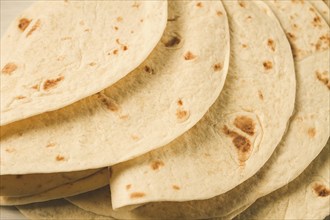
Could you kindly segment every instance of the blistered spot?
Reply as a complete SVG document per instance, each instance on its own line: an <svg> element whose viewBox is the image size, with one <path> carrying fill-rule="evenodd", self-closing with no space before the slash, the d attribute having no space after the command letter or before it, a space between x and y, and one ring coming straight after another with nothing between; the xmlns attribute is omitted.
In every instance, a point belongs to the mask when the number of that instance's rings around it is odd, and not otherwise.
<svg viewBox="0 0 330 220"><path fill-rule="evenodd" d="M64 78L65 77L61 76L55 79L46 80L43 85L43 89L46 90L48 90L57 86L58 83L64 79Z"/></svg>
<svg viewBox="0 0 330 220"><path fill-rule="evenodd" d="M244 137L239 135L240 136L238 136L233 139L233 143L239 151L243 152L244 153L249 152L251 148L251 144L249 140L248 139Z"/></svg>
<svg viewBox="0 0 330 220"><path fill-rule="evenodd" d="M269 70L273 68L273 65L271 61L264 61L263 64L265 70Z"/></svg>
<svg viewBox="0 0 330 220"><path fill-rule="evenodd" d="M46 147L47 148L55 147L56 145L56 143L51 142L47 144Z"/></svg>
<svg viewBox="0 0 330 220"><path fill-rule="evenodd" d="M192 60L196 58L196 54L195 56L192 52L188 51L184 56L184 59L187 60Z"/></svg>
<svg viewBox="0 0 330 220"><path fill-rule="evenodd" d="M240 1L238 3L240 7L245 8L246 6L244 2Z"/></svg>
<svg viewBox="0 0 330 220"><path fill-rule="evenodd" d="M118 17L115 19L119 22L123 21L123 18L119 16L120 17Z"/></svg>
<svg viewBox="0 0 330 220"><path fill-rule="evenodd" d="M17 65L13 63L8 63L3 67L1 72L4 74L8 74L9 75L17 69Z"/></svg>
<svg viewBox="0 0 330 220"><path fill-rule="evenodd" d="M221 63L217 63L213 65L213 69L215 72L220 71L222 70L222 66Z"/></svg>
<svg viewBox="0 0 330 220"><path fill-rule="evenodd" d="M57 155L56 157L56 161L64 161L65 159L65 157L60 155Z"/></svg>
<svg viewBox="0 0 330 220"><path fill-rule="evenodd" d="M196 5L196 7L200 8L204 6L203 5L201 2L198 2Z"/></svg>
<svg viewBox="0 0 330 220"><path fill-rule="evenodd" d="M19 20L18 28L22 31L26 31L25 30L29 25L31 21L31 20L24 18L23 18Z"/></svg>
<svg viewBox="0 0 330 220"><path fill-rule="evenodd" d="M27 34L26 37L28 37L36 30L38 29L36 28L39 28L41 23L39 19L38 19L35 24L34 24L30 30Z"/></svg>
<svg viewBox="0 0 330 220"><path fill-rule="evenodd" d="M11 147L12 148L7 148L4 150L8 153L12 153L16 151L16 149Z"/></svg>
<svg viewBox="0 0 330 220"><path fill-rule="evenodd" d="M327 86L328 89L330 89L330 82L328 77L327 76L329 73L326 71L325 71L322 73L318 71L315 72L315 73L318 80L324 84L326 86Z"/></svg>
<svg viewBox="0 0 330 220"><path fill-rule="evenodd" d="M268 39L267 44L269 48L273 51L275 51L275 44L274 40L270 39Z"/></svg>
<svg viewBox="0 0 330 220"><path fill-rule="evenodd" d="M314 137L316 133L316 129L314 128L310 128L309 127L308 132L309 137L313 138Z"/></svg>
<svg viewBox="0 0 330 220"><path fill-rule="evenodd" d="M293 34L289 32L287 32L287 37L290 38L288 39L292 41L296 40L296 36Z"/></svg>
<svg viewBox="0 0 330 220"><path fill-rule="evenodd" d="M313 187L313 189L317 196L318 195L320 197L326 197L330 195L330 189L323 185L318 183L315 183Z"/></svg>
<svg viewBox="0 0 330 220"><path fill-rule="evenodd" d="M27 98L25 97L27 96L18 95L20 96L16 96L15 99L19 100Z"/></svg>
<svg viewBox="0 0 330 220"><path fill-rule="evenodd" d="M174 36L166 42L165 42L164 46L165 44L165 47L172 47L177 45L182 41L176 36Z"/></svg>
<svg viewBox="0 0 330 220"><path fill-rule="evenodd" d="M179 108L176 112L176 116L178 121L180 122L184 122L185 121L189 118L190 114L189 111L184 110L180 109Z"/></svg>
<svg viewBox="0 0 330 220"><path fill-rule="evenodd" d="M130 194L130 198L133 199L137 198L141 198L145 196L145 193L141 192L134 192Z"/></svg>
<svg viewBox="0 0 330 220"><path fill-rule="evenodd" d="M131 184L127 184L129 185L126 185L126 190L129 190L131 188Z"/></svg>
<svg viewBox="0 0 330 220"><path fill-rule="evenodd" d="M238 116L240 117L236 117L234 121L234 125L239 129L244 132L250 135L254 135L255 124L253 120L251 118L244 116Z"/></svg>
<svg viewBox="0 0 330 220"><path fill-rule="evenodd" d="M176 185L172 185L172 188L175 190L180 190L180 187Z"/></svg>
<svg viewBox="0 0 330 220"><path fill-rule="evenodd" d="M150 166L152 166L150 167L154 170L158 170L165 165L162 161L158 160L154 161L153 161Z"/></svg>
<svg viewBox="0 0 330 220"><path fill-rule="evenodd" d="M150 66L145 66L144 69L144 71L148 73L153 75L155 73L153 68L149 67Z"/></svg>
<svg viewBox="0 0 330 220"><path fill-rule="evenodd" d="M216 15L218 16L222 16L224 14L220 11L216 11Z"/></svg>
<svg viewBox="0 0 330 220"><path fill-rule="evenodd" d="M259 89L258 94L260 100L264 100L264 98L263 94Z"/></svg>

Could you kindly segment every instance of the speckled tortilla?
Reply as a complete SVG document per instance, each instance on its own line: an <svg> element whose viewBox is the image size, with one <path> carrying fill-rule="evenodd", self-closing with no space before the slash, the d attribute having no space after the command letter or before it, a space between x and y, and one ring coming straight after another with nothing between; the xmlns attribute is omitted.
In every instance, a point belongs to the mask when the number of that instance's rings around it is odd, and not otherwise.
<svg viewBox="0 0 330 220"><path fill-rule="evenodd" d="M224 1L230 23L231 35L231 58L229 72L224 89L214 105L199 123L192 129L168 145L162 148L132 160L116 165L112 167L113 174L110 181L113 208L118 208L126 205L139 204L156 201L183 201L205 199L227 192L253 175L261 168L270 156L280 141L285 131L294 106L296 85L293 59L289 43L279 23L269 8L261 2L243 1ZM208 1L201 4L207 5Z"/></svg>
<svg viewBox="0 0 330 220"><path fill-rule="evenodd" d="M330 214L330 156L330 141L320 154L299 177L292 182L278 190L258 200L244 212L235 218L235 220L256 219L323 219Z"/></svg>
<svg viewBox="0 0 330 220"><path fill-rule="evenodd" d="M2 175L0 183L0 196L11 196L9 197L18 196L24 196L41 193L50 189L64 184L73 182L80 179L91 175L99 171L99 169L91 169L93 170L88 170L72 172L41 174L15 175Z"/></svg>
<svg viewBox="0 0 330 220"><path fill-rule="evenodd" d="M38 1L30 7L14 20L1 40L1 125L3 125L35 115L61 108L100 91L111 85L132 71L146 59L159 41L166 26L167 12L167 0L157 1L64 1Z"/></svg>
<svg viewBox="0 0 330 220"><path fill-rule="evenodd" d="M109 166L132 158L167 144L174 139L189 129L198 122L217 98L223 86L227 74L229 59L229 31L227 18L221 3L217 1L211 2L200 7L194 2L182 2L170 1L169 6L169 15L167 28L161 40L149 58L134 71L111 87L99 93L57 111L46 113L1 127L1 174L14 174L39 173L64 172ZM203 24L208 19L208 25Z"/></svg>
<svg viewBox="0 0 330 220"><path fill-rule="evenodd" d="M324 1L320 0L311 0L309 1L312 6L318 11L321 16L322 14L323 19L325 19L325 20L328 24L329 26L330 20L330 12L329 8L325 3Z"/></svg>
<svg viewBox="0 0 330 220"><path fill-rule="evenodd" d="M114 218L97 215L93 213L85 211L75 206L64 200L56 200L42 203L37 203L29 205L19 206L17 207L21 213L29 219L38 220L36 219L58 220L69 219L74 220L72 219L78 220L76 219L84 220L82 219L95 220L101 219L104 220L111 220Z"/></svg>
<svg viewBox="0 0 330 220"><path fill-rule="evenodd" d="M0 196L0 205L3 206L20 205L33 203L38 202L42 202L62 198L76 195L90 191L100 188L109 184L108 181L109 176L108 173L108 168L105 168L89 176L81 179L74 182L63 184L43 192L31 195L19 197L10 197Z"/></svg>

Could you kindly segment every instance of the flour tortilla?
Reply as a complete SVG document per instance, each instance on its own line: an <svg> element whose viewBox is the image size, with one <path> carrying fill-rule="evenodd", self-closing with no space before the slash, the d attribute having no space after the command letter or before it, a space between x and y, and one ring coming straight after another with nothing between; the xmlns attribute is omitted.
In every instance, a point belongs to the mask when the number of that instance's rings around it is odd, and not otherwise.
<svg viewBox="0 0 330 220"><path fill-rule="evenodd" d="M97 215L93 213L85 211L75 206L64 200L56 200L42 203L38 203L27 205L17 207L21 213L25 216L30 219L56 219L60 220L67 219L81 219L96 220L100 219L105 220L111 220L114 218Z"/></svg>
<svg viewBox="0 0 330 220"><path fill-rule="evenodd" d="M221 91L227 74L229 59L229 32L227 18L219 2L214 2L202 8L197 7L195 2L188 2L184 5L171 1L169 11L169 21L163 37L149 58L137 69L111 87L100 93L92 96L59 110L47 113L1 127L1 167L2 174L15 174L65 172L109 166L132 158L164 145L168 143L186 131L199 121L216 99ZM184 12L180 6L185 6Z"/></svg>
<svg viewBox="0 0 330 220"><path fill-rule="evenodd" d="M229 17L231 33L231 64L225 87L217 101L201 121L192 129L165 147L129 161L113 166L113 174L110 180L113 209L129 205L157 201L182 201L208 199L228 191L247 179L260 169L270 156L281 139L293 110L295 95L295 77L294 66L290 46L280 25L273 14L262 2L240 1L223 1ZM203 2L204 6L210 2Z"/></svg>
<svg viewBox="0 0 330 220"><path fill-rule="evenodd" d="M19 196L24 196L41 193L50 189L64 184L73 182L80 179L91 175L99 171L99 169L91 169L93 170L88 170L72 172L41 174L15 175L2 175L0 183L0 196L8 196L12 197Z"/></svg>
<svg viewBox="0 0 330 220"><path fill-rule="evenodd" d="M37 1L14 20L1 40L1 126L45 112L61 108L100 91L111 85L132 71L146 59L159 41L166 26L167 12L167 1L162 1Z"/></svg>
<svg viewBox="0 0 330 220"><path fill-rule="evenodd" d="M330 214L330 156L330 141L320 154L299 177L292 182L276 191L258 200L244 212L235 218L236 220L245 219L323 219Z"/></svg>
<svg viewBox="0 0 330 220"><path fill-rule="evenodd" d="M330 0L323 0L324 3L329 7L330 7Z"/></svg>
<svg viewBox="0 0 330 220"><path fill-rule="evenodd" d="M325 3L324 1L320 0L311 0L309 1L312 6L318 11L321 16L322 14L322 18L326 21L329 26L330 22L330 12L329 8Z"/></svg>
<svg viewBox="0 0 330 220"><path fill-rule="evenodd" d="M100 171L88 177L77 180L77 181L61 185L44 192L37 194L21 197L10 197L0 196L0 205L5 206L17 205L28 204L38 202L42 202L62 198L76 195L90 191L100 188L109 184L108 181L109 177L107 168L105 168Z"/></svg>

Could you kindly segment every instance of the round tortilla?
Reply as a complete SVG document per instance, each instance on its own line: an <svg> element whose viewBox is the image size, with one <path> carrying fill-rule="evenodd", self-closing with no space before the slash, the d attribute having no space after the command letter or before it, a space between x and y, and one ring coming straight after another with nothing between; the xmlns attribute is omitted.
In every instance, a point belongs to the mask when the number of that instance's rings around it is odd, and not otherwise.
<svg viewBox="0 0 330 220"><path fill-rule="evenodd" d="M217 101L199 123L192 129L168 145L162 148L132 160L116 165L112 167L113 174L110 179L112 202L114 209L128 205L140 204L156 201L183 201L207 199L224 193L238 185L256 173L269 158L280 141L285 131L294 106L296 85L294 65L290 46L279 23L269 8L261 3L249 1L225 1L224 4L229 18L231 33L231 58L229 71L224 89ZM201 3L207 7L209 2Z"/></svg>
<svg viewBox="0 0 330 220"><path fill-rule="evenodd" d="M115 164L135 157L167 144L174 139L189 129L199 121L218 97L225 81L229 64L229 31L227 18L220 2L213 2L202 8L191 2L185 4L171 1L169 5L169 21L163 37L149 58L134 71L111 87L99 93L66 107L53 112L46 113L1 127L1 174L15 174L65 172L103 167Z"/></svg>
<svg viewBox="0 0 330 220"><path fill-rule="evenodd" d="M1 41L1 126L45 112L61 108L100 91L111 85L126 75L143 62L152 51L160 39L166 26L167 12L167 1L37 1L13 21Z"/></svg>

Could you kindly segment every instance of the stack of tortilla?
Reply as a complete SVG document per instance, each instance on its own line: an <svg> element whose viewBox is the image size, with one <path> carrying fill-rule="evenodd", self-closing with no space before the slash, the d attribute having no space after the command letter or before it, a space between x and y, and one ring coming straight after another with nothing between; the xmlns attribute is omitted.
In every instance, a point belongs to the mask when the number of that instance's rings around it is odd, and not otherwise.
<svg viewBox="0 0 330 220"><path fill-rule="evenodd" d="M329 6L322 0L261 1L257 0L149 1L80 1L65 0L61 1L38 1L34 3L0 3L7 8L23 6L1 37L1 116L0 195L1 217L13 215L18 219L322 219L330 214L330 154L329 150L330 122L330 49ZM24 216L20 216L10 206L15 206Z"/></svg>

